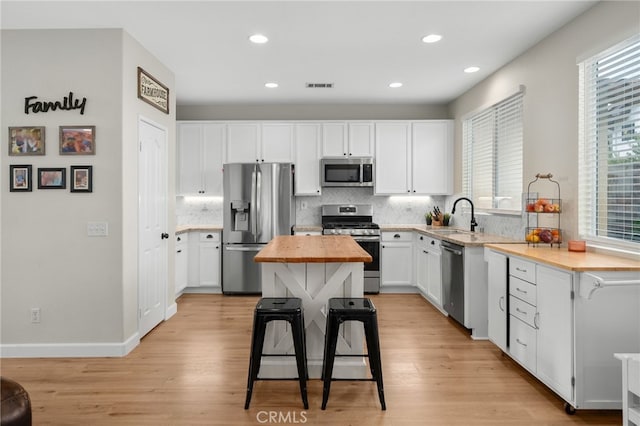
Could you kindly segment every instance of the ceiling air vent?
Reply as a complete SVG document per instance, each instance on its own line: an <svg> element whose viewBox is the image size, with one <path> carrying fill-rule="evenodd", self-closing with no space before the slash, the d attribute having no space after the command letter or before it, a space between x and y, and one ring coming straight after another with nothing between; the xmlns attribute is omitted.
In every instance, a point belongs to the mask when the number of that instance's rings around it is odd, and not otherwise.
<svg viewBox="0 0 640 426"><path fill-rule="evenodd" d="M333 83L306 83L306 88L333 88Z"/></svg>

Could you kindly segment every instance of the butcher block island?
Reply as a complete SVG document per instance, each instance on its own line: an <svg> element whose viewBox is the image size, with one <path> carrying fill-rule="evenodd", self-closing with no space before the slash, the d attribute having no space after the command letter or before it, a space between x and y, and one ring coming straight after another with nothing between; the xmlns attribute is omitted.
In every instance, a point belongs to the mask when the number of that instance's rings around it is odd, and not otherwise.
<svg viewBox="0 0 640 426"><path fill-rule="evenodd" d="M302 301L305 324L309 378L320 378L321 374L328 299L335 297L364 297L364 262L372 262L372 257L349 236L276 236L255 257L254 261L262 264L262 297L299 297ZM277 321L268 324L263 353L268 354L294 354L290 327L285 322ZM361 323L344 323L338 343L338 354L363 354L364 332ZM263 357L260 378L289 378L297 376L294 357ZM368 370L363 357L336 358L333 377L348 378L367 378Z"/></svg>

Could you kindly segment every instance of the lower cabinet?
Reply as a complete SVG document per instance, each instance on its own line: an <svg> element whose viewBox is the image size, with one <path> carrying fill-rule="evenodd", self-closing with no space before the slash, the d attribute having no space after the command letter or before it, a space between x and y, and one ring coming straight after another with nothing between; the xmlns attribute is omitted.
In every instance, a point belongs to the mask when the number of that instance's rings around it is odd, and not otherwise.
<svg viewBox="0 0 640 426"><path fill-rule="evenodd" d="M175 276L175 293L180 294L188 284L188 233L182 233L176 236Z"/></svg>
<svg viewBox="0 0 640 426"><path fill-rule="evenodd" d="M380 252L381 272L381 290L387 289L391 291L403 289L405 291L410 291L413 286L413 232L382 232L381 248Z"/></svg>
<svg viewBox="0 0 640 426"><path fill-rule="evenodd" d="M221 291L221 231L215 231L206 232L198 231L191 231L189 236L188 274L188 283L183 292L212 292L216 293Z"/></svg>
<svg viewBox="0 0 640 426"><path fill-rule="evenodd" d="M210 232L206 233L200 233L199 254L199 286L214 287L221 287L220 276L221 276L220 261L220 247L221 243L220 238L220 233L216 232Z"/></svg>
<svg viewBox="0 0 640 426"><path fill-rule="evenodd" d="M416 266L416 284L419 289L433 305L442 310L442 286L441 261L440 240L423 235L418 235L416 242L416 254L415 258Z"/></svg>
<svg viewBox="0 0 640 426"><path fill-rule="evenodd" d="M615 284L637 281L637 271L599 271L577 272L486 247L484 257L488 264L488 333L490 340L559 396L566 401L565 409L569 414L578 409L620 409L622 403L619 364L613 357L613 353L635 353L640 351L640 323L637 319L640 311L640 286ZM606 282L614 283L608 289Z"/></svg>

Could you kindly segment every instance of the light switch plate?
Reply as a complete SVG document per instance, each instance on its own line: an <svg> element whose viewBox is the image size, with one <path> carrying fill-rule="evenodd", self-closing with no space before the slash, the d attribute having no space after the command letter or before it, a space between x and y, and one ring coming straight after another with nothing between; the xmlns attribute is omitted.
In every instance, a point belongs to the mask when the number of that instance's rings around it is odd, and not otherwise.
<svg viewBox="0 0 640 426"><path fill-rule="evenodd" d="M108 222L87 222L87 236L108 236Z"/></svg>

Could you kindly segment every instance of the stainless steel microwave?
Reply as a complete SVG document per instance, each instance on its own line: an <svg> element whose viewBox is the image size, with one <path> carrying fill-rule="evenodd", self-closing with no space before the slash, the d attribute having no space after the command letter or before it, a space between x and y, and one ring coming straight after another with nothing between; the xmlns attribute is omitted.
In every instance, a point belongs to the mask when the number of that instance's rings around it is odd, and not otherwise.
<svg viewBox="0 0 640 426"><path fill-rule="evenodd" d="M346 186L373 187L373 181L374 171L372 158L340 158L336 159L321 159L321 178L323 187L342 187Z"/></svg>

